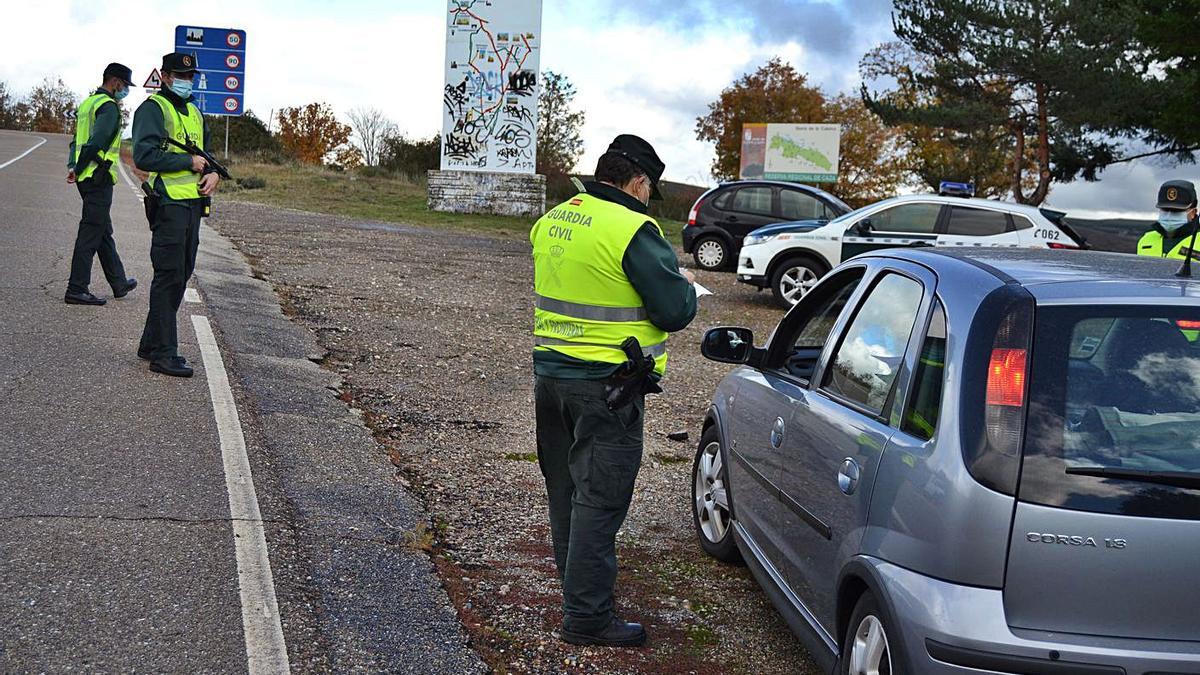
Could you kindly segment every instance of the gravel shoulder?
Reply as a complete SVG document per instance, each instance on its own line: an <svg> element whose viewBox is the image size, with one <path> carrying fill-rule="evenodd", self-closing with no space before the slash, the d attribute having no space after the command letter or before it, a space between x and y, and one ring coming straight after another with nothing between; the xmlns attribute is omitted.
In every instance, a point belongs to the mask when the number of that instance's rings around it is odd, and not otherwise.
<svg viewBox="0 0 1200 675"><path fill-rule="evenodd" d="M496 672L817 673L816 668L745 569L708 560L694 541L689 505L691 461L711 392L728 369L701 358L697 346L704 329L715 325L744 324L765 337L781 315L766 292L756 294L727 274L699 273L699 280L717 294L703 299L694 325L672 337L672 357L664 394L647 401L645 458L626 525L619 537L618 612L647 625L652 645L639 651L580 648L559 643L549 633L561 621L560 598L549 545L544 488L535 460L531 359L532 265L524 240L418 228L225 201L209 221L245 255L256 275L272 285L287 315L311 332L326 355L320 365L340 376L342 401L362 412L380 450L391 458L397 484L412 489L432 516L430 526L406 543L428 550L474 647ZM688 443L671 442L667 433L689 431Z"/></svg>

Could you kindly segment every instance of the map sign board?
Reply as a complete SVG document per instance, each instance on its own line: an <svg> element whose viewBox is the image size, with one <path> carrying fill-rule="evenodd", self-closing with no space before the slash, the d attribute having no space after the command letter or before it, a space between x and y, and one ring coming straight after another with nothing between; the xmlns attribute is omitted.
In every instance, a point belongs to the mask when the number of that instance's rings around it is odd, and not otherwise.
<svg viewBox="0 0 1200 675"><path fill-rule="evenodd" d="M194 101L202 113L210 115L241 116L244 108L245 78L246 34L244 30L180 25L175 27L175 42L174 51L192 55L195 60L197 71L193 87Z"/></svg>
<svg viewBox="0 0 1200 675"><path fill-rule="evenodd" d="M537 143L537 108L542 0L448 0L446 20L446 50L441 169L533 174L535 170Z"/></svg>
<svg viewBox="0 0 1200 675"><path fill-rule="evenodd" d="M744 179L763 178L762 179L813 182L836 182L840 155L840 124L743 124L740 178Z"/></svg>

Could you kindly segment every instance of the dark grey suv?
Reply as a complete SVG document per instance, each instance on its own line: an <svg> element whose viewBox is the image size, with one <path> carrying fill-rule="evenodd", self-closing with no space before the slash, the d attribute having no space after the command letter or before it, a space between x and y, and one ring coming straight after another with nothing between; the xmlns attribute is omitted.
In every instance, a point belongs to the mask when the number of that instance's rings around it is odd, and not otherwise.
<svg viewBox="0 0 1200 675"><path fill-rule="evenodd" d="M762 349L745 328L716 328L707 333L701 348L709 359L740 364L717 388L693 468L693 513L701 546L727 562L742 557L818 662L840 673L1200 673L1200 280L1177 279L1173 262L1112 254L992 250L961 253L895 249L860 256L838 266L787 314Z"/></svg>

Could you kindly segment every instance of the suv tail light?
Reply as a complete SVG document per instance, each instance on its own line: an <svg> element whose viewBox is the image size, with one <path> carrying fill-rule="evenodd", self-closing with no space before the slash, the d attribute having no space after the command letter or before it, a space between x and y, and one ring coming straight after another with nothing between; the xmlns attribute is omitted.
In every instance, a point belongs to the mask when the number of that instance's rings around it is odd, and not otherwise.
<svg viewBox="0 0 1200 675"><path fill-rule="evenodd" d="M1076 245L1062 243L1056 242L1048 242L1047 244L1050 249L1061 250L1080 250L1080 247Z"/></svg>
<svg viewBox="0 0 1200 675"><path fill-rule="evenodd" d="M695 226L699 208L700 208L703 199L698 199L689 212L686 226Z"/></svg>
<svg viewBox="0 0 1200 675"><path fill-rule="evenodd" d="M1180 319L1176 321L1176 324L1180 330L1191 331L1200 330L1200 321Z"/></svg>
<svg viewBox="0 0 1200 675"><path fill-rule="evenodd" d="M1028 400L1028 367L1034 308L1032 298L1025 291L1010 286L999 290L984 301L977 311L977 318L968 338L969 353L979 354L978 364L964 373L964 381L979 383L964 389L964 460L972 476L983 485L1006 494L1015 494L1025 429L1026 408Z"/></svg>

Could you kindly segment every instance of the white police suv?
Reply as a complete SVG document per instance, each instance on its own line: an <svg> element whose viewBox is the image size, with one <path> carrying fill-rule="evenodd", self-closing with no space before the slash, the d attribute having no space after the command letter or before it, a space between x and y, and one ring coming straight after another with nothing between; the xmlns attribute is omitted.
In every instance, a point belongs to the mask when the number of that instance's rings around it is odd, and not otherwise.
<svg viewBox="0 0 1200 675"><path fill-rule="evenodd" d="M890 198L856 210L829 221L798 221L765 226L750 233L745 239L739 258L737 277L740 282L763 288L770 287L779 303L787 308L794 304L828 271L845 260L868 251L898 247L994 247L1070 249L1086 248L1086 244L1063 220L1064 213L1020 204L954 196L944 184L940 195L912 195Z"/></svg>

